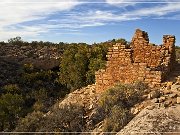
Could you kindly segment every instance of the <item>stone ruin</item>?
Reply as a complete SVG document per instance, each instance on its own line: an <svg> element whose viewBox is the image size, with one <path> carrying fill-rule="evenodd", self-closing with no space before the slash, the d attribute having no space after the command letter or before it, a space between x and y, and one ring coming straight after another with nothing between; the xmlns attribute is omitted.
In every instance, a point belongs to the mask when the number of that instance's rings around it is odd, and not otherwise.
<svg viewBox="0 0 180 135"><path fill-rule="evenodd" d="M109 88L118 83L132 83L138 81L142 81L146 83L151 87L158 86L160 86L163 81L167 78L167 76L172 69L176 61L175 60L175 36L169 35L164 35L163 38L163 45L157 46L153 44L149 43L149 39L148 34L144 31L139 30L141 29L137 29L133 38L132 39L131 43L129 45L125 45L120 43L116 43L116 44L109 48L107 56L106 56L108 60L105 69L101 69L97 71L95 75L96 81L96 91L99 92Z"/></svg>

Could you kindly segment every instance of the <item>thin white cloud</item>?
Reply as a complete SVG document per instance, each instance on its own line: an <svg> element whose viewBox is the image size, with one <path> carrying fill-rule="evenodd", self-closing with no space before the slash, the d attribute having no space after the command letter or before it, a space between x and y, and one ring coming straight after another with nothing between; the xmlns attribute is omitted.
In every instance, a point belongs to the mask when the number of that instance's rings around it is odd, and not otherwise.
<svg viewBox="0 0 180 135"><path fill-rule="evenodd" d="M161 17L157 17L154 19L158 19L169 20L180 20L180 14L177 14L175 15L170 16L166 17L162 16Z"/></svg>
<svg viewBox="0 0 180 135"><path fill-rule="evenodd" d="M108 4L120 7L132 6L138 3L135 2L137 1L129 0L130 1L125 0L106 0L106 1Z"/></svg>
<svg viewBox="0 0 180 135"><path fill-rule="evenodd" d="M24 36L29 35L35 35L38 33L37 29L31 30L26 28L22 28L22 30L17 29L17 28L11 31L12 30L7 28L7 27L20 23L37 20L43 19L52 14L56 12L67 10L69 10L78 5L78 0L66 0L62 1L56 0L43 0L43 2L39 0L25 0L27 1L21 0L1 0L0 5L0 30L1 30L0 34L4 36L0 36L0 40L3 40L10 37L14 35L14 36L18 34L22 35L23 32Z"/></svg>
<svg viewBox="0 0 180 135"><path fill-rule="evenodd" d="M39 31L35 30L37 31L25 30L27 29L18 30L20 29L8 30L4 30L4 29L0 31L0 33L1 37L0 37L2 40L6 40L13 37L19 36L24 37L28 37L33 38L34 36L34 39L37 35L38 36Z"/></svg>
<svg viewBox="0 0 180 135"><path fill-rule="evenodd" d="M152 15L157 16L161 16L166 15L170 13L176 12L180 12L180 3L170 3L168 4L155 6L150 8L145 8L136 10L128 13L129 12L125 13L125 15L130 16L142 16L140 17L147 16L154 16Z"/></svg>
<svg viewBox="0 0 180 135"><path fill-rule="evenodd" d="M163 4L167 3L165 4L170 3L180 3L180 1L178 0L104 0L109 4L117 7L126 8L128 6L136 6L137 4L148 3L152 3L156 4L161 3L161 4L165 3Z"/></svg>
<svg viewBox="0 0 180 135"><path fill-rule="evenodd" d="M114 13L111 11L102 11L98 10L93 12L92 11L88 12L85 16L84 14L84 17L81 17L80 20L87 20L97 22L112 22L121 21L125 21L139 19L138 17L128 17L122 13L123 14Z"/></svg>
<svg viewBox="0 0 180 135"><path fill-rule="evenodd" d="M36 19L40 19L46 17L46 16L55 12L58 11L68 10L72 8L78 4L79 3L74 3L78 1L76 0L66 0L66 4L65 2L57 2L60 0L43 0L43 2L36 0L26 0L25 2L18 0L3 0L2 2L1 0L0 7L1 10L0 15L0 26L8 25L13 24L20 23L28 21L31 21ZM49 3L44 3L46 2L51 2ZM29 2L31 3L28 3ZM42 3L39 3L40 2Z"/></svg>
<svg viewBox="0 0 180 135"><path fill-rule="evenodd" d="M121 13L117 12L109 11L104 11L98 10L86 12L79 13L75 13L69 14L67 18L64 20L64 24L67 24L67 27L70 23L70 28L71 27L73 28L72 24L73 25L77 27L76 25L84 26L84 24L91 24L87 26L96 26L96 24L106 25L107 24L115 22L119 22L133 20L141 19L145 17L149 17L153 18L167 15L170 13L177 12L175 13L180 12L180 3L175 3L177 4L168 3L170 4L166 4L155 6L148 8L143 8L130 11L126 11Z"/></svg>
<svg viewBox="0 0 180 135"><path fill-rule="evenodd" d="M140 19L144 17L156 17L163 16L167 15L171 13L180 13L180 2L178 3L171 3L160 5L155 6L147 8L143 8L130 11L125 11L127 12L120 13L109 11L98 11L90 12L85 14L84 17L79 17L82 21L83 19L90 20L103 22L107 22L120 21L118 22L124 21Z"/></svg>

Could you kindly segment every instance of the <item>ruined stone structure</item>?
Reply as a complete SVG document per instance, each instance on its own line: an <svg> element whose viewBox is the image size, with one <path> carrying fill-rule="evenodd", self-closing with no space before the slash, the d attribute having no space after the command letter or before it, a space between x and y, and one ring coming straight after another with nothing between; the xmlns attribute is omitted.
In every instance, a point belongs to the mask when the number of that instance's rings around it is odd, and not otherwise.
<svg viewBox="0 0 180 135"><path fill-rule="evenodd" d="M168 74L172 69L175 62L175 36L168 35L164 35L163 38L163 45L159 46L155 46L155 45L149 43L149 39L147 33L138 29L137 29L133 38L132 37L132 41L129 46L118 43L109 48L107 56L108 62L107 60L106 68L100 70L96 72L96 88L97 92L103 91L104 90L116 84L117 83L130 83L138 81L142 81L149 84L149 86L158 86L164 80L165 80Z"/></svg>

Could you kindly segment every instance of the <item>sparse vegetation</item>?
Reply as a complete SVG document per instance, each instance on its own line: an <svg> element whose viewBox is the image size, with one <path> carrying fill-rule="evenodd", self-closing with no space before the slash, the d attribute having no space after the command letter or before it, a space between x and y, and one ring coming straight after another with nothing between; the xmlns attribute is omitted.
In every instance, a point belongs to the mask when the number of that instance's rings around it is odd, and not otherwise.
<svg viewBox="0 0 180 135"><path fill-rule="evenodd" d="M37 128L38 126L39 128L39 122L43 119L43 115L44 115L42 112L38 111L34 111L34 112L27 114L28 115L24 117L26 118L21 118L16 126L16 127L15 131L18 132L35 132Z"/></svg>
<svg viewBox="0 0 180 135"><path fill-rule="evenodd" d="M109 89L104 93L99 101L99 110L100 110L102 115L104 115L104 120L105 118L104 125L104 129L102 129L106 132L114 132L118 131L132 119L132 115L130 112L130 108L141 100L141 96L142 96L144 90L147 89L147 85L144 84L140 82L133 84L125 85L120 84Z"/></svg>
<svg viewBox="0 0 180 135"><path fill-rule="evenodd" d="M121 130L119 129L122 129L132 118L132 114L130 114L129 110L121 107L117 105L117 106L112 107L111 114L110 116L104 119L104 123L103 127L104 125L103 130L106 132L117 132Z"/></svg>
<svg viewBox="0 0 180 135"><path fill-rule="evenodd" d="M82 107L74 105L67 105L62 108L57 108L52 111L51 114L44 116L44 114L42 112L38 111L36 111L27 115L26 117L21 119L16 128L15 131L24 132L81 132L83 129L84 120L83 115L84 117L84 111Z"/></svg>
<svg viewBox="0 0 180 135"><path fill-rule="evenodd" d="M83 116L84 116L84 112L83 107L74 105L67 105L62 108L60 108L53 110L52 114L46 117L43 118L45 119L41 121L37 130L39 131L48 132L46 131L59 132L81 132L83 129L83 124L85 124ZM52 124L49 124L50 123Z"/></svg>

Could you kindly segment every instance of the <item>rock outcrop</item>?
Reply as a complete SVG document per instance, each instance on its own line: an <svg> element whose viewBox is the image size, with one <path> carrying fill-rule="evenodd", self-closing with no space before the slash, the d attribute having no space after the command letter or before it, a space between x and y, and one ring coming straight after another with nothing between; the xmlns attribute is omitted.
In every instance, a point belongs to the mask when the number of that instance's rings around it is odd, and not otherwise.
<svg viewBox="0 0 180 135"><path fill-rule="evenodd" d="M77 105L83 107L85 113L83 117L84 121L85 119L85 123L84 127L87 129L85 130L90 130L90 131L94 129L94 128L99 125L94 124L102 120L101 116L98 112L97 110L98 100L100 97L101 96L100 93L96 93L95 86L95 84L91 85L88 85L88 86L81 89L79 89L67 95L67 96L64 100L59 103L59 108L63 108L66 105Z"/></svg>
<svg viewBox="0 0 180 135"><path fill-rule="evenodd" d="M165 134L172 135L170 134L176 135L174 134L178 135L180 132L180 114L179 116L180 110L180 105L169 107L168 108L158 107L158 105L153 105L155 106L149 106L144 109L135 117L117 134L120 135L125 135L123 134L129 135L131 134L136 135L134 134L142 135L151 134L149 133L160 135Z"/></svg>
<svg viewBox="0 0 180 135"><path fill-rule="evenodd" d="M59 108L63 107L65 105L73 104L77 104L86 108L90 110L94 108L99 98L99 94L97 94L95 89L95 85L88 85L88 86L81 89L79 89L67 95L63 101L59 103Z"/></svg>

